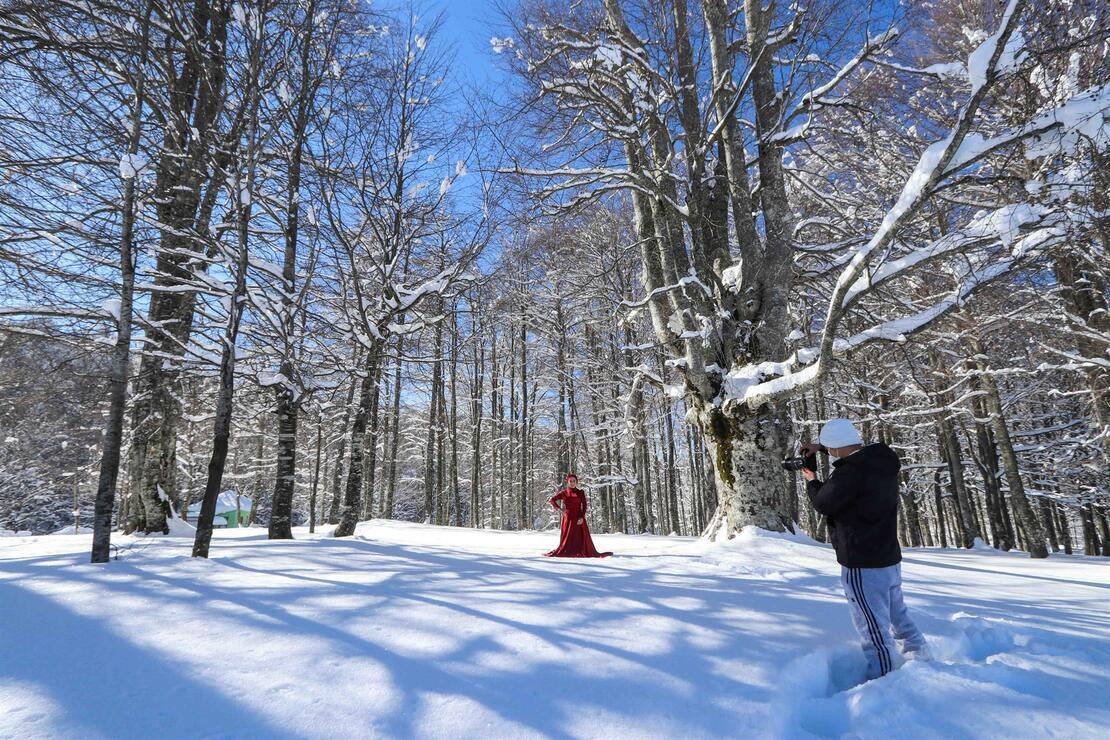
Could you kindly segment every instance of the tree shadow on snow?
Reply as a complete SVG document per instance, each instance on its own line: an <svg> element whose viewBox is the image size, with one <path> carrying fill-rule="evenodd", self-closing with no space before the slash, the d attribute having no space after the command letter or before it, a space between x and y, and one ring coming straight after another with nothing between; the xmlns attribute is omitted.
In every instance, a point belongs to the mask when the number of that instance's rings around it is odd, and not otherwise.
<svg viewBox="0 0 1110 740"><path fill-rule="evenodd" d="M818 735L842 733L851 728L845 694L888 690L890 677L855 688L856 643L833 564L822 570L791 569L788 579L776 580L774 570L686 572L674 566L688 562L688 556L656 555L659 568L638 568L637 558L551 564L549 559L472 552L433 545L407 546L364 539L323 539L274 542L202 563L184 558L192 572L177 575L160 572L162 562L137 558L112 564L111 569L65 568L34 558L6 563L21 572L64 582L82 579L106 592L130 592L150 600L172 620L174 608L215 609L260 634L325 640L334 654L383 668L400 698L372 722L376 734L404 737L422 733L430 699L463 696L526 733L560 737L583 733L583 712L634 717L638 727L656 727L659 734L734 735L740 727L763 728L776 713L797 721L772 733L786 737L798 730ZM152 705L165 709L169 723L194 730L201 714L221 715L218 726L231 734L280 735L251 711L193 681L182 700L176 690L158 688ZM63 645L69 629L104 647L108 666L122 678L129 665L151 665L159 686L188 683L179 668L40 597L18 588L24 599L48 602L59 621L47 630ZM49 661L24 654L21 679L46 684L65 706L113 701L111 680L90 689L95 661L80 664L79 678L58 679L44 662L63 663L76 648L56 648ZM956 598L916 592L909 577L906 594L919 623L930 635L954 630L948 615L961 610L985 617L1004 618L1006 605L966 594ZM397 625L398 615L415 615L402 628L427 643L421 650L400 649L380 627ZM1076 617L1054 605L1029 604L1029 613L1049 624L1077 628ZM1015 688L1034 684L1036 672L1015 668L994 672ZM1079 675L1070 686L1083 704L1100 677ZM144 735L146 713L135 711L123 726ZM34 634L33 622L4 634ZM986 659L993 645L989 643L969 658ZM335 732L346 730L343 717L336 716ZM945 565L915 557L915 565ZM252 574L248 580L227 576L232 572ZM238 549L239 541L228 541L226 551ZM326 623L309 615L327 612Z"/></svg>
<svg viewBox="0 0 1110 740"><path fill-rule="evenodd" d="M67 735L86 736L97 733L107 737L228 737L248 735L284 738L293 736L244 705L189 676L187 667L175 665L154 651L143 648L113 633L97 619L77 614L54 600L0 579L0 602L4 605L6 617L0 629L0 678L30 684L31 691L41 691L65 712L64 718L25 716L24 721L48 720L53 727L65 727ZM167 616L151 614L152 620Z"/></svg>
<svg viewBox="0 0 1110 740"><path fill-rule="evenodd" d="M411 735L420 732L421 708L429 696L465 696L521 729L556 737L582 732L583 710L635 716L638 722L708 734L727 732L767 703L772 675L765 675L766 653L761 641L770 627L795 640L800 634L819 635L819 624L836 610L820 599L807 603L794 584L766 583L752 578L631 569L612 562L604 569L574 562L553 572L545 561L490 557L442 548L386 545L360 540L331 540L270 546L248 558L215 558L207 564L193 562L205 580L167 575L140 559L113 564L109 581L100 570L77 567L63 574L26 560L18 565L38 578L81 579L111 591L130 592L152 600L172 616L175 603L198 609L213 601L215 608L237 605L235 619L246 627L328 640L339 655L370 660L387 669L402 699L374 723L375 730L388 735ZM403 654L367 629L380 610L405 610L415 606L446 613L437 623L477 625L476 635L452 631L450 645L432 656ZM299 614L316 599L350 594L364 596L346 612L330 606L329 625ZM210 569L212 565L269 576L277 581L243 588ZM720 606L731 598L767 618L755 631ZM660 635L637 634L636 619L649 616ZM804 614L782 610L787 589ZM507 602L526 611L525 615L502 613ZM370 583L351 581L352 573L379 579ZM233 714L228 727L245 726ZM408 624L407 630L432 629Z"/></svg>

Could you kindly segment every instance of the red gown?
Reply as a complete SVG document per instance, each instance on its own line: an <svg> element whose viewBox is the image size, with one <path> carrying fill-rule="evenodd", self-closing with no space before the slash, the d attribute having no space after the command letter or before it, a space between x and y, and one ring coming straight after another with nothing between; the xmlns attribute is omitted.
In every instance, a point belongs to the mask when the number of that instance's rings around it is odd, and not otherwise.
<svg viewBox="0 0 1110 740"><path fill-rule="evenodd" d="M587 503L586 493L576 488L566 488L550 499L551 505L559 511L558 501L563 501L565 508L562 517L559 547L545 555L551 557L606 557L614 554L610 552L598 552L593 543L585 518ZM580 518L583 520L581 524L577 523Z"/></svg>

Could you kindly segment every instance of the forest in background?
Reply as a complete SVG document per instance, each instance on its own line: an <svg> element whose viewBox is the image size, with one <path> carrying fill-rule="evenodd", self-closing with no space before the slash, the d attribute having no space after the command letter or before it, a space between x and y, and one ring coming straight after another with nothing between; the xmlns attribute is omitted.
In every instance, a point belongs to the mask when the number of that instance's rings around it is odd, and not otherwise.
<svg viewBox="0 0 1110 740"><path fill-rule="evenodd" d="M778 460L829 417L859 419L866 440L888 442L904 460L901 535L906 545L972 546L1110 555L1105 470L1110 448L1110 317L1107 313L1107 11L1103 3L937 0L889 10L827 0L798 7L728 2L518 2L491 43L509 81L499 97L459 85L435 15L324 0L229 3L218 0L87 1L0 5L0 528L42 533L93 522L96 506L124 531L164 532L185 507L227 488L251 499L253 521L286 538L295 524L337 524L342 535L370 516L503 529L547 528L555 520L546 500L573 469L591 493L590 525L598 531L728 535L750 522L777 529L795 522L819 540L825 528Z"/></svg>

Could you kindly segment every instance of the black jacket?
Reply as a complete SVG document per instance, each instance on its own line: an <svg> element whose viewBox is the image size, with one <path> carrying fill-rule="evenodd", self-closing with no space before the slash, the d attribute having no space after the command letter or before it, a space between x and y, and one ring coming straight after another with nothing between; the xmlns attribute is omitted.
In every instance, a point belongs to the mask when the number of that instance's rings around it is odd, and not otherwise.
<svg viewBox="0 0 1110 740"><path fill-rule="evenodd" d="M834 471L826 482L815 480L807 482L807 493L816 511L827 516L830 535L839 563L848 567L875 568L891 566L901 561L901 553L897 538L897 521L900 460L892 449L884 443L866 445L853 454L833 462Z"/></svg>

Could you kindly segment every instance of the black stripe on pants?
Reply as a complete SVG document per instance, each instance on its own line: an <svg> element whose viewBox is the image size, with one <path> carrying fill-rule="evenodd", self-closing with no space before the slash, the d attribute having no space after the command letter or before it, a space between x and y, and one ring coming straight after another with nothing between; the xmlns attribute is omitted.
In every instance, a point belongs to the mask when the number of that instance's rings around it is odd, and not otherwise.
<svg viewBox="0 0 1110 740"><path fill-rule="evenodd" d="M877 622L865 599L862 578L862 568L850 569L849 579L868 626L871 639L876 648L880 669L880 675L884 675L891 671L891 660Z"/></svg>

